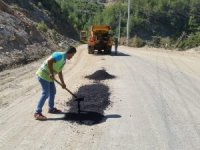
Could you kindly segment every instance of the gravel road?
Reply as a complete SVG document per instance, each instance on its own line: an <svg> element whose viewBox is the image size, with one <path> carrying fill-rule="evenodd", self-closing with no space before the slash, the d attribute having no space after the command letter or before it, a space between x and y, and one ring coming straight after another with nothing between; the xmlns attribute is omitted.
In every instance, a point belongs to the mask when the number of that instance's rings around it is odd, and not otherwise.
<svg viewBox="0 0 200 150"><path fill-rule="evenodd" d="M67 87L77 94L85 97L86 99L81 105L82 110L86 112L91 112L87 117L83 114L78 119L70 120L69 114L73 116L76 111L76 104L68 93L57 85L56 106L65 112L62 114L47 114L47 102L43 108L44 115L48 116L48 121L36 121L33 117L34 110L40 95L40 86L36 79L35 72L44 59L32 63L15 69L0 72L0 149L5 150L11 150L15 149L20 150L50 150L119 150L123 149L128 150L200 150L200 144L200 54L189 52L175 52L167 50L150 48L132 48L120 46L118 55L101 55L97 54L91 55L87 54L87 45L81 45L78 49L78 53L68 63L63 71ZM88 123L88 117L95 119L94 116L101 118L95 123ZM98 72L105 73L105 78L100 78ZM83 123L78 122L81 117L86 118Z"/></svg>

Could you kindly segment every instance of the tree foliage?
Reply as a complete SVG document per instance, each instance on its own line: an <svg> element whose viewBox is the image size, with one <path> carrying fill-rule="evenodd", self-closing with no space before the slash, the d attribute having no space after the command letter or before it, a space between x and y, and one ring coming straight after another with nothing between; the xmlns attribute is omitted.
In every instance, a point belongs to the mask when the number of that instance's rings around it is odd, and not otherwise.
<svg viewBox="0 0 200 150"><path fill-rule="evenodd" d="M130 23L130 37L134 38L135 36L144 40L152 40L156 36L166 38L170 37L176 40L181 36L183 32L186 32L187 37L192 37L189 35L195 35L200 32L200 0L131 0L131 4ZM121 12L121 35L126 36L127 10L127 0L118 0L114 3L106 6L98 3L98 1L94 0L72 0L68 1L64 0L55 0L53 4L51 0L39 0L43 5L50 8L51 12L55 17L60 15L65 20L70 21L73 26L77 31L90 29L88 28L94 24L106 24L111 26L115 35L118 34L119 28L119 15ZM198 38L200 36L194 36Z"/></svg>
<svg viewBox="0 0 200 150"><path fill-rule="evenodd" d="M182 33L186 32L188 39L191 39L191 37L199 38L196 33L200 31L200 0L131 0L130 29L130 35L133 39L133 37L138 36L145 40L153 40L153 37L158 36L164 38L170 37L174 39L174 40L178 40ZM126 18L122 22L123 26L122 27L122 36L126 36L126 30L125 26L127 19L127 2L123 1L118 4L113 5L109 7L106 7L102 13L101 17L102 22L111 25L114 30L118 29L116 17L114 21L114 16L116 16L117 12L122 11L123 13L123 18ZM199 40L195 40L191 45L200 45ZM183 45L188 45L191 40L184 39L184 43L188 43Z"/></svg>
<svg viewBox="0 0 200 150"><path fill-rule="evenodd" d="M93 19L97 12L101 12L104 7L103 5L100 5L94 1L90 0L72 0L68 1L64 0L56 0L59 5L60 5L62 13L63 13L65 19L70 21L73 25L75 29L79 31L85 29L93 23Z"/></svg>

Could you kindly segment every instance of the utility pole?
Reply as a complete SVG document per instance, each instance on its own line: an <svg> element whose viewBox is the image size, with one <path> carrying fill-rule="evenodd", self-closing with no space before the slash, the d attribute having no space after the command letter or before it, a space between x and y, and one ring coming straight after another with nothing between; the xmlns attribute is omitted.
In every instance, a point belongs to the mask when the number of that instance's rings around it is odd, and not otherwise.
<svg viewBox="0 0 200 150"><path fill-rule="evenodd" d="M130 0L128 0L128 13L127 26L127 38L126 41L127 39L126 43L128 47L129 39L129 29L130 15Z"/></svg>
<svg viewBox="0 0 200 150"><path fill-rule="evenodd" d="M120 37L121 27L121 12L120 10L119 19L119 26L118 37L118 41L120 41Z"/></svg>

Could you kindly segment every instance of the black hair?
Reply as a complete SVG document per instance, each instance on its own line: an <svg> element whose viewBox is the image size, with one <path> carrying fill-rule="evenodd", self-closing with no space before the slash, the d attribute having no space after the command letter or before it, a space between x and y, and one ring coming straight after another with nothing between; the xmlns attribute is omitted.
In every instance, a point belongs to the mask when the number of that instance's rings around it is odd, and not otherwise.
<svg viewBox="0 0 200 150"><path fill-rule="evenodd" d="M70 46L67 50L67 54L75 54L76 52L76 48L72 46Z"/></svg>

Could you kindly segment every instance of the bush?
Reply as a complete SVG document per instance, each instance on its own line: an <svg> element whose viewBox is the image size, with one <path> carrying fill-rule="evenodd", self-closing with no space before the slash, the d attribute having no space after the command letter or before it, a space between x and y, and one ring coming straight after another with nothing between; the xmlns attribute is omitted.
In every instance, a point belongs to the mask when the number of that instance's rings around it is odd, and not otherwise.
<svg viewBox="0 0 200 150"><path fill-rule="evenodd" d="M171 39L168 37L164 38L161 38L160 41L160 46L163 48L171 48Z"/></svg>
<svg viewBox="0 0 200 150"><path fill-rule="evenodd" d="M41 2L38 2L37 5L39 8L43 8L43 6Z"/></svg>
<svg viewBox="0 0 200 150"><path fill-rule="evenodd" d="M119 45L126 45L126 37L121 37L119 41Z"/></svg>
<svg viewBox="0 0 200 150"><path fill-rule="evenodd" d="M58 32L54 29L52 29L51 32L51 38L56 42L60 41L59 40L59 36Z"/></svg>
<svg viewBox="0 0 200 150"><path fill-rule="evenodd" d="M197 33L193 33L191 34L179 44L178 48L185 49L187 49L195 47L200 46L200 32L195 32Z"/></svg>
<svg viewBox="0 0 200 150"><path fill-rule="evenodd" d="M136 36L133 37L135 38L130 39L129 42L129 46L136 47L142 47L146 44L145 43L140 37Z"/></svg>
<svg viewBox="0 0 200 150"><path fill-rule="evenodd" d="M45 34L48 30L48 29L47 25L43 22L41 22L36 25L37 30L42 31L40 32L45 32Z"/></svg>
<svg viewBox="0 0 200 150"><path fill-rule="evenodd" d="M155 47L160 47L161 41L161 37L157 36L153 36L152 38L154 38L152 40L154 48Z"/></svg>

